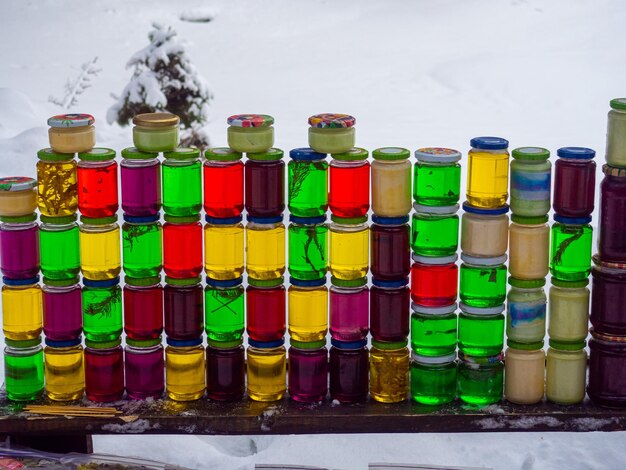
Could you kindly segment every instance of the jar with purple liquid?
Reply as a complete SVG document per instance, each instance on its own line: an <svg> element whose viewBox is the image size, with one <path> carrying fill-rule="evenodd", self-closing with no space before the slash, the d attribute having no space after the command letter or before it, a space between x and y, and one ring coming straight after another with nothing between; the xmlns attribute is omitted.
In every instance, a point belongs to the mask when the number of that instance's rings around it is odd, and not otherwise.
<svg viewBox="0 0 626 470"><path fill-rule="evenodd" d="M133 147L122 150L123 159L120 164L121 175L122 208L127 216L136 217L148 216L157 214L161 207L162 202L161 191L161 164L156 153L149 153L140 151Z"/></svg>
<svg viewBox="0 0 626 470"><path fill-rule="evenodd" d="M54 341L69 341L79 336L82 331L82 303L81 288L78 282L78 278L67 280L52 280L44 278L44 283L42 288L43 294L43 329L46 339Z"/></svg>
<svg viewBox="0 0 626 470"><path fill-rule="evenodd" d="M603 168L604 178L600 186L600 216L598 242L598 248L600 256L603 262L626 262L626 222L626 169L611 167L605 164Z"/></svg>
<svg viewBox="0 0 626 470"><path fill-rule="evenodd" d="M595 178L596 166L594 161L595 151L591 149L582 147L565 147L557 150L558 159L555 164L555 174L553 204L553 209L559 216L573 218L587 217L592 214L594 207Z"/></svg>
<svg viewBox="0 0 626 470"><path fill-rule="evenodd" d="M341 403L352 403L363 402L367 399L369 384L369 354L367 348L367 340L352 342L344 342L333 339L331 339L332 346L330 350L329 359L329 373L330 393L331 399L339 401Z"/></svg>
<svg viewBox="0 0 626 470"><path fill-rule="evenodd" d="M84 353L85 381L85 392L88 400L99 403L116 401L122 398L124 391L124 378L123 351L120 338L112 341L98 342L87 340L85 341L86 347Z"/></svg>
<svg viewBox="0 0 626 470"><path fill-rule="evenodd" d="M373 339L384 342L396 342L405 340L409 334L410 330L410 290L408 286L408 279L396 281L382 281L374 278L372 281L373 285L370 291L370 331Z"/></svg>
<svg viewBox="0 0 626 470"><path fill-rule="evenodd" d="M155 339L140 341L127 338L125 350L125 366L126 388L127 394L130 399L136 399L140 400L148 398L153 398L157 399L162 397L165 387L165 378L164 351L161 342L161 336Z"/></svg>
<svg viewBox="0 0 626 470"><path fill-rule="evenodd" d="M342 341L359 341L367 338L369 323L369 290L367 286L367 278L363 278L354 280L344 280L331 277L329 319L330 333L333 338Z"/></svg>
<svg viewBox="0 0 626 470"><path fill-rule="evenodd" d="M410 229L408 223L409 217L381 217L374 215L372 218L373 223L370 228L371 234L371 264L370 268L374 278L387 281L402 279L409 275L411 266L410 251Z"/></svg>
<svg viewBox="0 0 626 470"><path fill-rule="evenodd" d="M208 398L215 401L231 402L240 400L243 396L245 392L245 354L241 339L236 341L224 342L213 341L209 339L206 351L206 385Z"/></svg>
<svg viewBox="0 0 626 470"><path fill-rule="evenodd" d="M34 277L39 273L40 265L39 228L36 219L36 213L31 215L15 217L0 217L1 222L0 227L0 268L3 276L13 279L26 279Z"/></svg>
<svg viewBox="0 0 626 470"><path fill-rule="evenodd" d="M322 401L326 396L328 389L328 352L325 346L326 340L311 342L303 342L291 340L288 355L288 391L290 396L294 401L308 403L316 403Z"/></svg>
<svg viewBox="0 0 626 470"><path fill-rule="evenodd" d="M626 407L626 338L622 336L618 337L599 334L591 329L592 338L589 342L590 353L589 358L589 368L587 392L592 401L598 405L616 408Z"/></svg>
<svg viewBox="0 0 626 470"><path fill-rule="evenodd" d="M245 206L248 216L264 218L280 216L285 208L285 165L283 161L283 150L272 148L264 152L246 154L248 159L244 167L245 191Z"/></svg>
<svg viewBox="0 0 626 470"><path fill-rule="evenodd" d="M166 284L164 288L164 329L168 338L177 341L184 341L193 340L202 336L204 329L204 314L203 301L204 293L200 283L201 281L200 277L185 279L173 279L166 276L165 280Z"/></svg>

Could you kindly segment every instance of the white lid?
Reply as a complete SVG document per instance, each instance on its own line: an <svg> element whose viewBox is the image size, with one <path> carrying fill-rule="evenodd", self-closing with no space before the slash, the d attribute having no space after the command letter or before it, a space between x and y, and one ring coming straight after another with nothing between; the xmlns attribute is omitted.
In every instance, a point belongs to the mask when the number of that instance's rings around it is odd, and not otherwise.
<svg viewBox="0 0 626 470"><path fill-rule="evenodd" d="M465 253L461 253L461 260L466 263L471 265L486 266L496 266L504 264L507 260L507 254L495 257L482 257L472 256Z"/></svg>
<svg viewBox="0 0 626 470"><path fill-rule="evenodd" d="M417 212L431 214L448 214L453 215L457 213L461 206L458 204L447 206L428 206L416 203L413 204L413 209Z"/></svg>
<svg viewBox="0 0 626 470"><path fill-rule="evenodd" d="M412 260L419 263L423 264L432 265L443 265L452 263L456 262L458 258L457 254L445 257L432 257L422 256L412 253Z"/></svg>
<svg viewBox="0 0 626 470"><path fill-rule="evenodd" d="M418 313L429 315L444 315L456 312L457 307L457 303L456 302L450 305L441 307L430 307L424 306L411 302L411 308L413 312Z"/></svg>
<svg viewBox="0 0 626 470"><path fill-rule="evenodd" d="M469 306L460 301L459 306L462 312L474 315L494 315L499 314L503 312L505 308L504 304L492 307L485 307L485 308Z"/></svg>
<svg viewBox="0 0 626 470"><path fill-rule="evenodd" d="M412 351L411 357L412 361L423 364L432 364L432 365L449 363L454 361L456 358L456 353L453 353L441 356L427 356L419 355L413 352Z"/></svg>

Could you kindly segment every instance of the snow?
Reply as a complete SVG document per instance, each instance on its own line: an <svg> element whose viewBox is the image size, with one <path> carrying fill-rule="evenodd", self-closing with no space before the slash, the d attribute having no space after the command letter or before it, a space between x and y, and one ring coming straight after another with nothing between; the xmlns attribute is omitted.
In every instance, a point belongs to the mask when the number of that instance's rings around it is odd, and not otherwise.
<svg viewBox="0 0 626 470"><path fill-rule="evenodd" d="M349 112L357 117L357 145L370 149L391 145L414 149L424 146L447 146L467 152L469 138L478 135L500 135L509 139L512 146L538 145L554 150L567 144L595 148L602 162L609 99L625 95L626 4L620 0L417 0L402 2L387 0L314 0L306 2L239 0L136 1L2 0L3 40L0 46L0 175L34 175L37 150L47 145L46 118L63 110L47 101L49 96L61 96L67 79L80 75L80 65L97 56L100 72L70 110L95 114L98 144L119 150L132 144L130 129L107 124L106 113L130 78L125 65L134 52L146 47L153 22L173 26L199 73L206 78L214 92L207 129L214 147L226 145L226 117L236 113L260 112L275 116L276 144L285 150L306 145L308 115L321 112ZM369 462L396 462L534 470L564 468L569 470L623 468L625 433L495 433L465 434L282 436L94 436L95 451L163 460L197 469L251 469L255 463L288 463L348 469L365 468ZM498 425L498 405L484 421L486 428ZM135 430L143 424L134 422L123 425ZM520 421L520 430L533 423Z"/></svg>

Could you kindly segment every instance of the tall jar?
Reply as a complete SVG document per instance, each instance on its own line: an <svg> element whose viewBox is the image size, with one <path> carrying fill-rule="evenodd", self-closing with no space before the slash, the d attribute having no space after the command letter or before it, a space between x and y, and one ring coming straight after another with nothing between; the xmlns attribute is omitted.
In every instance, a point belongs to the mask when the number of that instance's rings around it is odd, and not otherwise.
<svg viewBox="0 0 626 470"><path fill-rule="evenodd" d="M441 307L453 304L457 300L458 286L458 267L456 261L459 256L455 255L447 257L435 258L419 256L412 254L413 264L411 268L411 299L417 304L429 307Z"/></svg>
<svg viewBox="0 0 626 470"><path fill-rule="evenodd" d="M43 300L43 329L46 339L54 341L68 341L78 337L82 331L82 300L81 289L77 278L65 281L55 281L44 278L44 283L42 288Z"/></svg>
<svg viewBox="0 0 626 470"><path fill-rule="evenodd" d="M79 228L80 250L81 270L84 277L90 280L98 281L114 279L121 273L120 227L117 223L117 216L93 219L81 216L81 224Z"/></svg>
<svg viewBox="0 0 626 470"><path fill-rule="evenodd" d="M119 337L110 341L97 342L86 339L86 347L84 353L85 381L85 393L88 400L98 403L113 402L121 399L124 392L124 369L123 350L121 344L121 340Z"/></svg>
<svg viewBox="0 0 626 470"><path fill-rule="evenodd" d="M459 219L457 213L459 206L458 204L451 206L428 206L422 205L415 203L413 207L415 211L412 217L411 238L411 248L414 253L420 256L441 257L455 255L458 248L459 238Z"/></svg>
<svg viewBox="0 0 626 470"><path fill-rule="evenodd" d="M297 148L290 151L291 160L288 165L288 206L290 214L297 217L318 217L325 216L328 208L328 166L325 153L319 153L310 148Z"/></svg>
<svg viewBox="0 0 626 470"><path fill-rule="evenodd" d="M565 344L550 339L550 347L547 352L546 369L546 396L549 402L565 405L580 403L585 399L585 389L587 362L587 354L585 350L585 341ZM590 383L595 378L590 365Z"/></svg>
<svg viewBox="0 0 626 470"><path fill-rule="evenodd" d="M468 154L468 166L467 189L466 195L468 204L478 208L496 208L504 206L507 202L509 181L508 182L509 163L508 140L498 137L477 137L470 140L471 149Z"/></svg>
<svg viewBox="0 0 626 470"><path fill-rule="evenodd" d="M48 217L42 215L39 236L41 267L42 274L48 279L57 280L71 280L77 277L80 272L80 253L79 230L76 220L76 215L64 217Z"/></svg>
<svg viewBox="0 0 626 470"><path fill-rule="evenodd" d="M457 150L445 148L421 148L415 151L416 162L413 172L413 197L417 205L437 207L442 206L451 206L458 203L460 196L461 165L457 162L461 161L461 153Z"/></svg>
<svg viewBox="0 0 626 470"><path fill-rule="evenodd" d="M34 178L19 176L0 177L0 217L14 217L27 216L33 213L37 208L37 182ZM368 186L368 195L369 193L369 184Z"/></svg>
<svg viewBox="0 0 626 470"><path fill-rule="evenodd" d="M317 403L322 401L326 397L328 390L328 351L325 346L327 344L325 339L314 342L299 342L292 339L288 354L289 367L288 368L288 389L290 398L297 402L308 403Z"/></svg>
<svg viewBox="0 0 626 470"><path fill-rule="evenodd" d="M204 327L203 291L200 276L199 277L183 279L165 278L166 283L164 289L164 330L168 338L179 341L185 341L194 340L202 335Z"/></svg>
<svg viewBox="0 0 626 470"><path fill-rule="evenodd" d="M370 228L371 236L371 271L373 277L385 281L392 281L406 278L410 273L410 229L407 223L409 219L408 216L393 218L381 217L375 216L372 217L372 224Z"/></svg>
<svg viewBox="0 0 626 470"><path fill-rule="evenodd" d="M206 381L208 398L215 401L226 402L238 401L242 398L245 392L245 355L244 348L241 340L229 342L216 342L209 339L206 351L206 368L207 372Z"/></svg>
<svg viewBox="0 0 626 470"><path fill-rule="evenodd" d="M180 118L173 114L165 112L154 112L152 113L144 113L135 115L133 119L133 142L136 148L143 152L165 152L174 150L178 146L179 138L179 130Z"/></svg>
<svg viewBox="0 0 626 470"><path fill-rule="evenodd" d="M325 276L328 268L328 225L326 225L326 217L302 218L291 215L288 230L289 245L288 267L290 275L295 279L306 281L319 279Z"/></svg>
<svg viewBox="0 0 626 470"><path fill-rule="evenodd" d="M367 399L368 389L369 354L367 348L367 340L352 342L344 342L333 339L330 340L332 345L329 355L329 384L330 396L332 400L336 400L341 403L354 403L363 402Z"/></svg>
<svg viewBox="0 0 626 470"><path fill-rule="evenodd" d="M487 357L476 357L467 355L459 352L459 359L457 377L457 394L461 401L467 404L475 406L484 406L496 403L501 402L503 391L504 373L503 354L499 354Z"/></svg>
<svg viewBox="0 0 626 470"><path fill-rule="evenodd" d="M580 147L565 147L557 150L558 159L555 164L555 174L553 204L554 211L561 217L574 218L583 218L590 217L594 209L595 180L596 172L596 164L593 160L596 152L592 149Z"/></svg>
<svg viewBox="0 0 626 470"><path fill-rule="evenodd" d="M329 322L330 332L333 338L343 341L359 341L367 338L369 326L369 291L367 285L367 279L363 278L352 281L345 281L332 277L331 281L329 309Z"/></svg>
<svg viewBox="0 0 626 470"><path fill-rule="evenodd" d="M167 396L172 400L180 402L197 400L203 397L205 393L205 358L204 349L202 345L202 338L198 338L189 340L175 340L168 337L165 352L166 390Z"/></svg>
<svg viewBox="0 0 626 470"><path fill-rule="evenodd" d="M409 373L410 355L406 340L400 342L390 343L373 340L369 356L370 360L370 395L373 400L384 403L398 403L407 399L409 390Z"/></svg>
<svg viewBox="0 0 626 470"><path fill-rule="evenodd" d="M501 352L504 344L504 325L505 321L503 313L504 309L504 305L500 305L495 307L483 308L472 307L461 303L460 306L461 311L458 322L458 345L460 353L475 357L482 357L495 356Z"/></svg>
<svg viewBox="0 0 626 470"><path fill-rule="evenodd" d="M158 158L158 153L143 152L134 147L124 149L121 153L123 158L120 164L122 208L126 216L137 217L153 216L159 212L162 203L161 180L161 164Z"/></svg>
<svg viewBox="0 0 626 470"><path fill-rule="evenodd" d="M413 303L411 306L412 313L411 318L411 346L414 353L420 356L446 356L455 352L457 345L457 317L456 313L457 303L442 307L426 307Z"/></svg>
<svg viewBox="0 0 626 470"><path fill-rule="evenodd" d="M349 115L333 113L323 113L309 117L308 122L310 126L308 136L309 145L318 152L325 153L338 153L347 152L354 147L355 139L355 118Z"/></svg>
<svg viewBox="0 0 626 470"><path fill-rule="evenodd" d="M376 279L372 279L372 286L370 292L370 329L372 337L379 341L397 342L406 339L409 334L410 324L410 290L408 286L408 278L398 281L381 281Z"/></svg>
<svg viewBox="0 0 626 470"><path fill-rule="evenodd" d="M206 223L204 227L204 269L208 278L223 281L238 279L242 276L244 269L244 229L241 215L231 218L213 218L206 215L205 219Z"/></svg>
<svg viewBox="0 0 626 470"><path fill-rule="evenodd" d="M78 198L78 208L82 216L93 218L109 217L115 215L118 209L118 165L115 160L116 154L114 150L106 148L94 148L86 152L78 153L79 162L77 168Z"/></svg>
<svg viewBox="0 0 626 470"><path fill-rule="evenodd" d="M246 292L246 326L249 339L260 342L268 342L277 341L284 337L286 330L286 291L284 285L284 279L282 277L272 280L257 280L252 278L248 278L248 286Z"/></svg>
<svg viewBox="0 0 626 470"><path fill-rule="evenodd" d="M314 281L301 281L291 278L288 293L288 330L291 339L300 342L313 342L325 339L328 329L328 289L326 286L326 278Z"/></svg>
<svg viewBox="0 0 626 470"><path fill-rule="evenodd" d="M155 340L160 337L163 330L163 288L160 282L160 276L148 278L135 278L126 276L123 291L123 304L124 328L127 338L136 341L146 341Z"/></svg>
<svg viewBox="0 0 626 470"><path fill-rule="evenodd" d="M43 350L41 346L41 338L37 337L33 339L22 341L17 341L6 338L4 352L4 368L6 395L9 400L14 401L33 401L40 397L44 389L44 365Z"/></svg>
<svg viewBox="0 0 626 470"><path fill-rule="evenodd" d="M416 403L427 405L440 405L452 402L456 396L457 369L456 362L456 353L442 356L421 356L413 353L411 357L411 368L410 372L411 378L411 396Z"/></svg>
<svg viewBox="0 0 626 470"><path fill-rule="evenodd" d="M548 334L551 339L560 343L576 343L585 340L588 334L589 313L590 293L587 287L588 280L576 282L566 282L555 279L551 280L552 285L549 291L548 314Z"/></svg>
<svg viewBox="0 0 626 470"><path fill-rule="evenodd" d="M227 122L229 126L227 130L228 138L228 147L238 152L249 153L264 152L271 148L274 142L274 127L273 129L274 117L263 114L239 114L228 117Z"/></svg>
<svg viewBox="0 0 626 470"><path fill-rule="evenodd" d="M206 216L213 218L235 218L241 216L244 205L244 165L242 161L242 153L224 147L207 149L204 154L203 173L204 186L203 191L203 203Z"/></svg>
<svg viewBox="0 0 626 470"><path fill-rule="evenodd" d="M2 289L2 309L3 331L5 338L14 341L23 341L32 340L40 336L43 328L42 290L38 283L40 278L36 276L30 279L15 280L4 277Z"/></svg>
<svg viewBox="0 0 626 470"><path fill-rule="evenodd" d="M344 219L331 215L332 222L329 228L330 235L329 240L329 269L332 275L338 279L347 280L351 280L360 279L366 276L368 272L369 254L369 228L367 222L367 215L361 218L349 219Z"/></svg>
<svg viewBox="0 0 626 470"><path fill-rule="evenodd" d="M462 263L460 269L459 295L462 302L469 306L481 308L487 308L496 306L501 304L505 301L506 295L506 282L507 270L504 264L506 261L506 255L492 258L482 258L470 256L462 252L461 257Z"/></svg>
<svg viewBox="0 0 626 470"><path fill-rule="evenodd" d="M412 203L411 198L411 172L412 166L409 160L410 154L408 149L393 147L375 149L372 154L374 161L371 168L371 175L372 209L375 215L382 217L402 217L407 215L411 210Z"/></svg>
<svg viewBox="0 0 626 470"><path fill-rule="evenodd" d="M526 217L540 217L546 215L550 209L551 172L550 153L547 149L538 147L522 147L512 150L513 161L510 166L511 177L510 186L510 207L514 215Z"/></svg>
<svg viewBox="0 0 626 470"><path fill-rule="evenodd" d="M545 366L545 354L543 350L543 341L527 344L522 344L509 340L505 355L505 397L509 402L523 405L527 405L539 403L544 398Z"/></svg>
<svg viewBox="0 0 626 470"><path fill-rule="evenodd" d="M462 252L468 255L478 257L494 257L501 256L507 253L509 224L509 219L507 214L509 210L508 206L490 209L485 209L474 207L464 202L463 207L464 212L461 222L461 248Z"/></svg>
<svg viewBox="0 0 626 470"><path fill-rule="evenodd" d="M45 339L46 346L44 350L44 364L45 388L47 397L53 401L72 401L82 398L85 388L85 377L82 341L80 335L74 339L63 341L54 341L48 338Z"/></svg>
<svg viewBox="0 0 626 470"><path fill-rule="evenodd" d="M522 281L512 277L508 279L511 286L507 298L506 336L509 340L521 344L530 344L542 342L544 338L546 329L546 320L547 300L543 287L545 284L545 279L530 281Z"/></svg>
<svg viewBox="0 0 626 470"><path fill-rule="evenodd" d="M543 278L549 273L549 253L550 229L547 224L548 216L534 217L521 217L514 214L511 217L512 222L509 229L509 272L513 278L524 280L531 280Z"/></svg>
<svg viewBox="0 0 626 470"><path fill-rule="evenodd" d="M284 345L284 339L277 340L272 342L260 342L249 339L247 353L247 389L248 397L254 401L267 402L277 401L283 398L286 391L286 351Z"/></svg>
<svg viewBox="0 0 626 470"><path fill-rule="evenodd" d="M182 147L164 153L165 160L162 165L163 177L163 208L166 214L171 216L184 217L197 215L202 207L202 165L199 158L200 154L199 149Z"/></svg>
<svg viewBox="0 0 626 470"><path fill-rule="evenodd" d="M155 339L145 340L135 340L128 338L126 340L125 355L125 364L126 390L127 394L130 399L141 400L148 398L158 399L162 397L165 387L165 383L164 372L165 368L163 347L161 343L161 336Z"/></svg>
<svg viewBox="0 0 626 470"><path fill-rule="evenodd" d="M589 374L587 392L592 401L599 405L614 408L621 408L626 407L626 365L626 343L623 337L613 337L597 333L592 330L592 338L589 343L590 354L589 361ZM584 373L580 372L582 378ZM584 398L584 388L582 394Z"/></svg>
<svg viewBox="0 0 626 470"><path fill-rule="evenodd" d="M279 278L284 274L286 268L285 257L286 246L285 227L283 223L282 216L267 218L260 218L248 216L248 223L246 227L246 271L249 277L259 280L267 280Z"/></svg>
<svg viewBox="0 0 626 470"><path fill-rule="evenodd" d="M31 215L16 217L0 217L0 269L3 276L13 279L24 279L31 278L39 274L40 266L40 248L39 229L36 219L36 214L29 214Z"/></svg>
<svg viewBox="0 0 626 470"><path fill-rule="evenodd" d="M609 335L626 336L626 314L624 307L626 300L626 264L605 262L597 254L593 256L594 266L592 270L592 282L591 323L596 331Z"/></svg>
<svg viewBox="0 0 626 470"><path fill-rule="evenodd" d="M244 306L244 288L242 285L242 278L224 281L217 281L207 277L207 285L205 289L205 328L208 340L215 342L227 342L240 341L244 331L244 321L245 317Z"/></svg>
<svg viewBox="0 0 626 470"><path fill-rule="evenodd" d="M198 277L201 273L203 268L203 246L202 237L203 233L199 215L184 217L178 217L165 215L165 223L163 227L163 269L166 275L171 278L181 279Z"/></svg>
<svg viewBox="0 0 626 470"><path fill-rule="evenodd" d="M346 218L364 217L367 213L370 205L370 164L367 159L370 154L367 150L355 147L345 152L331 155L332 159L329 166L329 208L334 216Z"/></svg>
<svg viewBox="0 0 626 470"><path fill-rule="evenodd" d="M37 202L40 213L45 216L60 217L74 215L78 207L77 178L77 168L73 153L58 153L50 148L40 150L37 154L39 159L37 166Z"/></svg>
<svg viewBox="0 0 626 470"><path fill-rule="evenodd" d="M136 278L154 277L160 275L163 264L163 229L159 220L159 215L140 217L134 217L123 215L124 223L122 227L123 267L124 273L128 276Z"/></svg>
<svg viewBox="0 0 626 470"><path fill-rule="evenodd" d="M272 148L264 152L258 153L248 153L244 171L245 181L245 209L248 216L265 218L281 216L285 208L285 164L283 160L283 150Z"/></svg>
<svg viewBox="0 0 626 470"><path fill-rule="evenodd" d="M626 262L626 243L624 235L626 231L626 169L611 167L605 164L602 168L605 176L600 185L600 215L598 241L598 250L603 261L622 263ZM626 150L621 151L626 154Z"/></svg>
<svg viewBox="0 0 626 470"><path fill-rule="evenodd" d="M591 268L592 234L591 217L576 219L572 219L557 215L553 216L555 221L551 229L551 252L550 271L553 278L565 281L580 281L588 278Z"/></svg>
<svg viewBox="0 0 626 470"><path fill-rule="evenodd" d="M606 161L611 166L621 168L626 167L626 98L615 98L610 101L611 110L608 114L607 138L606 149Z"/></svg>
<svg viewBox="0 0 626 470"><path fill-rule="evenodd" d="M95 120L92 115L86 114L73 113L69 114L56 115L48 119L47 122L50 127L48 133L50 145L55 151L60 153L71 154L88 151L95 146L96 137L94 124Z"/></svg>
<svg viewBox="0 0 626 470"><path fill-rule="evenodd" d="M93 342L109 342L114 340L120 336L122 332L123 321L122 316L122 293L119 284L119 278L101 281L94 281L87 279L83 279L82 303L83 323L84 334L86 339Z"/></svg>

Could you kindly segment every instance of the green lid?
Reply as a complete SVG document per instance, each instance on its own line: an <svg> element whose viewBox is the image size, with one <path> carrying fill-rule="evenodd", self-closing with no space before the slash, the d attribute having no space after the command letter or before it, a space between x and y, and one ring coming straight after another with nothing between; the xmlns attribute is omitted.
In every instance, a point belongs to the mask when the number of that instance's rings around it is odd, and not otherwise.
<svg viewBox="0 0 626 470"><path fill-rule="evenodd" d="M5 344L11 348L20 349L26 349L31 348L37 346L41 344L41 337L36 337L38 338L27 340L12 340L5 337Z"/></svg>
<svg viewBox="0 0 626 470"><path fill-rule="evenodd" d="M507 340L507 346L513 349L522 350L539 350L543 348L545 342L541 341L530 343L522 343L510 340Z"/></svg>
<svg viewBox="0 0 626 470"><path fill-rule="evenodd" d="M165 282L170 285L177 286L190 286L198 284L201 282L201 276L190 278L178 279L165 276Z"/></svg>
<svg viewBox="0 0 626 470"><path fill-rule="evenodd" d="M539 147L521 147L513 150L512 153L512 157L516 159L530 161L536 161L545 160L550 157L550 153L547 149Z"/></svg>
<svg viewBox="0 0 626 470"><path fill-rule="evenodd" d="M205 151L204 156L206 160L213 161L222 161L224 162L241 160L243 154L227 147L218 147L216 148L210 148Z"/></svg>
<svg viewBox="0 0 626 470"><path fill-rule="evenodd" d="M570 343L565 343L550 339L549 342L550 347L554 349L568 351L573 351L582 349L586 346L586 341L582 341Z"/></svg>
<svg viewBox="0 0 626 470"><path fill-rule="evenodd" d="M517 279L509 276L508 282L510 285L515 287L520 288L530 289L543 287L546 283L546 279L526 280Z"/></svg>
<svg viewBox="0 0 626 470"><path fill-rule="evenodd" d="M121 344L121 339L119 336L117 339L109 341L95 341L87 339L85 340L85 344L88 348L95 349L109 349L117 347Z"/></svg>
<svg viewBox="0 0 626 470"><path fill-rule="evenodd" d="M232 349L237 348L242 345L243 339L236 340L232 341L218 341L207 339L207 343L210 347L218 349Z"/></svg>
<svg viewBox="0 0 626 470"><path fill-rule="evenodd" d="M191 216L174 216L165 214L163 219L167 222L175 224L187 224L194 223L200 221L200 214L195 215Z"/></svg>
<svg viewBox="0 0 626 470"><path fill-rule="evenodd" d="M246 155L248 159L259 161L276 161L282 159L285 153L281 150L276 148L271 148L265 152L251 153L247 153Z"/></svg>
<svg viewBox="0 0 626 470"><path fill-rule="evenodd" d="M548 215L542 216L537 216L531 217L512 214L511 217L511 221L523 225L542 225L548 222L549 218Z"/></svg>
<svg viewBox="0 0 626 470"><path fill-rule="evenodd" d="M553 277L551 279L551 284L558 287L565 288L580 288L588 286L589 280L587 279L576 281L566 281L557 279Z"/></svg>
<svg viewBox="0 0 626 470"><path fill-rule="evenodd" d="M126 337L126 344L129 346L139 348L147 348L155 346L161 344L162 340L161 336L157 337L159 338L144 340L136 340Z"/></svg>
<svg viewBox="0 0 626 470"><path fill-rule="evenodd" d="M50 279L46 277L43 278L43 283L46 285L54 287L66 287L71 286L76 284L80 281L77 275L75 278L69 279Z"/></svg>
<svg viewBox="0 0 626 470"><path fill-rule="evenodd" d="M123 158L133 160L143 160L154 159L158 157L158 153L144 152L139 150L135 147L129 147L122 150L121 154Z"/></svg>
<svg viewBox="0 0 626 470"><path fill-rule="evenodd" d="M142 286L151 286L157 284L161 282L161 275L151 277L139 278L128 276L124 276L124 282L129 285L141 287Z"/></svg>
<svg viewBox="0 0 626 470"><path fill-rule="evenodd" d="M55 152L52 148L45 148L38 151L37 154L38 158L43 161L52 161L50 162L59 161L68 161L74 158L74 153L59 153Z"/></svg>
<svg viewBox="0 0 626 470"><path fill-rule="evenodd" d="M372 340L372 346L378 348L378 349L389 350L394 350L401 349L407 346L408 342L407 340L395 342L383 342L375 340Z"/></svg>
<svg viewBox="0 0 626 470"><path fill-rule="evenodd" d="M338 287L345 287L349 288L354 287L361 287L367 284L367 278L365 277L357 279L349 280L345 280L336 278L335 276L331 276L331 283Z"/></svg>
<svg viewBox="0 0 626 470"><path fill-rule="evenodd" d="M8 223L26 223L31 222L37 220L37 216L36 212L31 214L19 216L2 216L0 217L0 221Z"/></svg>
<svg viewBox="0 0 626 470"><path fill-rule="evenodd" d="M97 161L95 162L114 160L116 156L115 150L107 148L94 148L90 150L91 151L78 153L78 159L86 161Z"/></svg>
<svg viewBox="0 0 626 470"><path fill-rule="evenodd" d="M610 101L610 107L613 109L622 110L626 110L626 98L615 98Z"/></svg>
<svg viewBox="0 0 626 470"><path fill-rule="evenodd" d="M182 160L194 159L199 158L200 154L200 150L195 147L179 147L175 149L176 150L165 152L164 155L165 159Z"/></svg>
<svg viewBox="0 0 626 470"><path fill-rule="evenodd" d="M326 339L322 340L310 342L306 342L298 341L290 339L290 343L291 347L298 349L308 349L306 350L320 349L326 346Z"/></svg>
<svg viewBox="0 0 626 470"><path fill-rule="evenodd" d="M333 159L343 161L358 161L367 159L369 155L368 151L362 148L355 147L345 152L331 155Z"/></svg>
<svg viewBox="0 0 626 470"><path fill-rule="evenodd" d="M107 225L112 224L117 222L117 215L108 217L96 218L92 218L86 217L81 215L80 220L82 224L89 225Z"/></svg>
<svg viewBox="0 0 626 470"><path fill-rule="evenodd" d="M270 279L260 280L248 277L248 284L255 287L275 287L284 284L284 277L280 277L275 279Z"/></svg>
<svg viewBox="0 0 626 470"><path fill-rule="evenodd" d="M58 217L53 217L44 215L40 215L40 221L43 223L55 225L67 225L77 221L77 217L76 213L71 215Z"/></svg>
<svg viewBox="0 0 626 470"><path fill-rule="evenodd" d="M350 218L346 218L340 217L333 215L331 215L331 220L336 223L344 225L356 225L366 223L368 219L368 217L366 216Z"/></svg>
<svg viewBox="0 0 626 470"><path fill-rule="evenodd" d="M408 149L397 147L382 147L384 148L379 148L373 151L372 155L374 159L379 160L389 161L398 160L404 160L410 158L410 152Z"/></svg>

